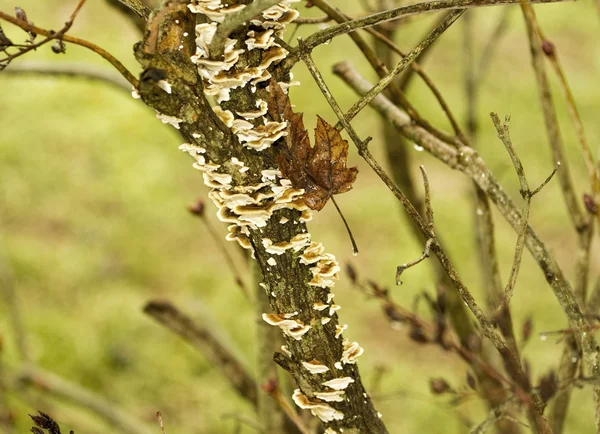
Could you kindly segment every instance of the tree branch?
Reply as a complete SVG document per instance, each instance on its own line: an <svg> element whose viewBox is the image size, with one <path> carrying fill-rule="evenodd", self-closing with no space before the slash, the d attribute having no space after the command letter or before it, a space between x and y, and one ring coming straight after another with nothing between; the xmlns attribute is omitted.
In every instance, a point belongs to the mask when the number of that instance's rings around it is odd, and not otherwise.
<svg viewBox="0 0 600 434"><path fill-rule="evenodd" d="M88 79L105 83L124 91L131 92L131 86L123 76L111 70L102 70L95 66L77 63L58 63L39 61L23 61L11 65L1 72L4 74L17 76L24 75L36 75L61 76Z"/></svg>
<svg viewBox="0 0 600 434"><path fill-rule="evenodd" d="M177 308L167 301L149 301L144 308L144 312L159 323L179 335L203 354L208 360L212 366L220 370L225 378L230 381L235 389L252 404L257 405L257 385L255 380L248 372L244 364L235 356L233 351L214 333L213 329L204 324L200 325L193 322L191 318L181 312Z"/></svg>
<svg viewBox="0 0 600 434"><path fill-rule="evenodd" d="M306 39L306 48L311 49L328 41L335 37L363 28L394 20L403 17L428 12L444 10L489 6L519 4L521 0L436 0L434 1L417 3L378 13L373 14L359 19L353 20L316 32ZM570 1L568 0L534 0L532 4Z"/></svg>
<svg viewBox="0 0 600 434"><path fill-rule="evenodd" d="M123 64L108 52L100 47L88 41L65 34L60 35L59 33L54 32L40 28L25 22L5 13L0 11L0 19L10 22L15 25L26 31L33 31L40 35L47 36L48 40L60 37L60 40L85 47L97 53L114 66L134 88L138 88L138 81L127 69Z"/></svg>

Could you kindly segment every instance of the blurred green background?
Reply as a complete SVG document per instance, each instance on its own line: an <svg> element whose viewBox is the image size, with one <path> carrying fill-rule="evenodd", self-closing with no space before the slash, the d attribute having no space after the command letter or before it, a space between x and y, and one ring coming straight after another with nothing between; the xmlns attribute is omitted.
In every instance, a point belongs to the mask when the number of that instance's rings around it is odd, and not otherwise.
<svg viewBox="0 0 600 434"><path fill-rule="evenodd" d="M231 390L226 380L198 353L140 312L147 299L168 298L195 318L214 318L250 366L254 366L256 313L235 285L221 253L200 221L190 216L184 206L208 193L189 158L176 149L182 141L175 130L156 121L153 111L121 90L82 79L0 74L0 258L13 277L35 363L102 395L160 432L153 415L160 409L169 433L234 433L233 414L254 418L251 408ZM428 378L445 377L455 388L464 388L466 366L450 354L408 340L406 330L391 329L378 303L355 291L344 274L335 289L341 321L350 325L346 335L366 348L359 365L368 390L382 367L386 371L373 399L392 433L468 433L463 417L476 424L485 417L484 407L476 394L458 409L450 407L446 398L429 395ZM352 192L337 198L359 243L360 256L352 257L349 240L333 207L327 206L309 225L314 239L322 242L344 264L352 261L363 278L371 278L390 288L395 300L410 308L414 297L423 291L434 292L432 270L427 262L405 273L403 287L394 287L395 266L418 256L423 248L412 236L406 216L388 190L352 150L349 163L359 166L360 174ZM512 115L511 134L532 185L542 181L553 167L543 125L520 8L511 6L508 29L500 44L480 93L478 142L482 156L517 201L519 185L501 143L496 139L488 112ZM597 6L591 0L535 7L541 27L556 45L585 124L587 137L597 157L600 137L600 54L598 43L600 24ZM437 228L466 283L484 304L472 226L470 182L427 155L412 149L414 178L418 179L418 164L424 164L430 176ZM123 61L137 76L140 71L131 51L140 34L125 17L101 1L88 1L69 34L94 41ZM535 333L564 328L568 324L539 268L526 252L512 305L517 330L529 314L533 315ZM531 221L569 277L573 275L575 237L555 180L533 201ZM440 38L424 65L464 125L465 108L462 42L463 24L460 19ZM44 408L77 434L114 432L97 416L63 401L47 401L45 393L33 393L25 400L21 394L8 394L9 403L17 418L19 432L29 431L28 413ZM357 97L329 72L334 62L349 59L369 78L375 77L349 39L341 37L313 53L341 106L347 110ZM293 70L303 86L292 90L292 100L312 130L317 113L333 123L334 116L302 64ZM73 10L76 0L19 0L31 20L41 27L59 29ZM585 168L555 76L551 76L568 153L579 192L588 191ZM534 338L522 352L531 363L534 378L557 366L563 344ZM593 433L593 404L588 390L575 390L566 433ZM54 55L47 45L25 59L85 63L106 71L110 66L94 53L69 45L65 55ZM408 95L424 117L449 130L433 98L417 78ZM16 367L18 355L5 301L0 301L1 358L8 367ZM395 41L408 52L439 16L430 15L412 20L399 28ZM384 163L380 118L368 108L354 122L361 136L372 135L374 156ZM478 57L503 9L484 8L473 12ZM516 236L500 216L496 215L498 246L504 281L510 268ZM352 16L362 13L358 0L336 2ZM595 241L590 279L600 273L599 246ZM2 23L5 32L16 42L26 37L10 24ZM0 0L0 10L11 14L16 3ZM209 206L209 217L224 237L225 232ZM227 245L241 267L245 266L234 245ZM306 26L297 35L305 35L314 30Z"/></svg>

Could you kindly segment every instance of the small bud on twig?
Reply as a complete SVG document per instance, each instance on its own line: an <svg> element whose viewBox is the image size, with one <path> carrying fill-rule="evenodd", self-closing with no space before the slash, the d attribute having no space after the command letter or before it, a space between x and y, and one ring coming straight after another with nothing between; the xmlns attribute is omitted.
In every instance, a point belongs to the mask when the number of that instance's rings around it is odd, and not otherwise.
<svg viewBox="0 0 600 434"><path fill-rule="evenodd" d="M592 196L584 193L583 197L583 201L586 209L590 214L597 215L598 213L598 206Z"/></svg>
<svg viewBox="0 0 600 434"><path fill-rule="evenodd" d="M555 55L555 47L553 43L547 40L544 40L541 45L542 50L546 56L551 57Z"/></svg>
<svg viewBox="0 0 600 434"><path fill-rule="evenodd" d="M451 387L445 379L441 378L432 378L429 382L431 393L435 395L438 395L450 392L452 392L452 388Z"/></svg>
<svg viewBox="0 0 600 434"><path fill-rule="evenodd" d="M203 199L202 198L198 198L195 203L188 205L188 211L192 214L199 217L203 217L204 215L205 207L205 203Z"/></svg>

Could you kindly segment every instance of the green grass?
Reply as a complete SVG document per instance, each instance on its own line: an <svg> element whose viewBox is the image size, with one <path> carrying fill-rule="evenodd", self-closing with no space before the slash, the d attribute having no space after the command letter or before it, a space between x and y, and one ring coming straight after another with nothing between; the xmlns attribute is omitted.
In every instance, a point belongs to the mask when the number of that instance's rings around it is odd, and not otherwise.
<svg viewBox="0 0 600 434"><path fill-rule="evenodd" d="M40 366L102 394L152 426L156 409L162 411L169 433L233 433L234 423L223 416L236 412L252 418L252 410L230 388L226 380L195 351L143 315L140 309L149 298L168 298L196 318L213 317L250 365L254 366L254 312L234 284L222 256L202 224L188 215L184 205L208 192L188 158L176 149L181 141L175 131L156 120L153 112L124 92L82 80L0 75L0 254L14 275L34 359ZM358 341L367 349L359 364L367 387L372 384L377 366L387 369L378 393L391 396L376 403L392 433L468 433L446 401L429 395L427 382L430 377L445 377L454 387L464 387L466 367L446 352L410 342L404 330L392 330L382 316L380 306L352 289L344 275L335 289L342 321L350 325L347 336ZM353 191L338 198L357 239L362 254L353 258L349 241L334 209L328 206L309 223L314 239L321 241L343 264L352 260L363 277L373 278L391 289L395 299L409 308L420 291L433 291L432 271L426 263L405 273L403 287L394 287L395 266L419 255L423 247L413 239L407 218L389 192L352 150L350 159L361 171ZM513 8L508 32L500 44L481 92L478 117L480 122L480 152L516 200L519 184L487 115L491 111L512 115L511 133L532 185L544 179L553 167L545 136L520 10ZM583 2L536 7L542 28L558 48L585 124L588 140L597 156L600 126L597 120L599 54L596 43L600 25L594 4ZM468 179L415 150L415 177L418 163L426 165L431 181L438 233L442 235L461 274L479 300L483 300L474 244ZM91 40L110 50L136 74L140 73L131 50L138 37L132 26L102 2L87 2L71 33ZM533 315L536 332L565 328L567 321L537 265L526 253L513 303L517 330L527 315ZM531 221L568 275L572 276L575 243L557 183L553 181L533 202ZM460 21L443 35L425 66L460 118L464 115L461 42L462 28ZM333 63L350 58L370 79L375 77L348 39L340 38L313 53L340 104L347 109L357 97L329 72ZM333 122L334 116L301 64L295 72L303 87L292 91L293 101L313 129L317 113ZM38 25L57 29L70 13L75 1L23 1L19 4ZM581 192L587 190L585 169L559 88L551 77L574 178ZM79 434L109 432L101 419L59 401L52 408L56 417ZM562 345L533 338L524 351L536 378L557 365ZM566 432L587 433L593 430L591 394L585 390L576 392ZM498 247L504 280L508 277L516 236L497 214ZM447 128L435 101L417 79L409 96L424 116ZM55 56L45 47L27 57L51 61L82 61L109 68L102 59L80 48L69 46L65 56ZM360 135L373 135L372 150L383 161L379 118L368 109L355 120ZM4 343L2 358L12 367L18 358L5 303L0 301L0 335ZM474 13L478 54L501 10L487 7ZM405 25L395 39L408 51L432 24L430 16ZM45 408L35 395L26 401L10 394L21 433L30 426L25 413ZM481 403L476 397L457 411L474 423L485 417ZM600 273L596 241L591 276ZM15 28L3 25L10 38L21 39ZM0 0L0 10L12 12L13 3ZM213 224L220 227L211 209Z"/></svg>

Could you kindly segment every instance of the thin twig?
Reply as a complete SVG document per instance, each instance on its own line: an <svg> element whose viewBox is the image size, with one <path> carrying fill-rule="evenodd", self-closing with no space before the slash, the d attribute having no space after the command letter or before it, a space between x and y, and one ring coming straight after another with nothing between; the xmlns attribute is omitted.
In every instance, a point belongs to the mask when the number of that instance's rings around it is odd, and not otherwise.
<svg viewBox="0 0 600 434"><path fill-rule="evenodd" d="M451 168L461 171L476 181L517 233L521 228L521 217L518 209L481 158L471 149L464 147L458 150L434 137L422 129L412 124L410 118L387 99L384 95L379 94L370 104L394 125L398 128L401 133ZM532 228L528 226L526 241L529 250L544 272L546 277L572 326L577 327L587 327L587 320L575 297L570 285L551 253ZM347 61L335 66L334 72L361 96L372 88L372 84L362 77ZM581 332L577 332L578 337L581 338ZM588 334L588 338L594 338Z"/></svg>
<svg viewBox="0 0 600 434"><path fill-rule="evenodd" d="M515 422L525 427L529 426L517 420L515 420L508 414L510 407L513 403L513 399L509 399L499 406L492 409L489 413L486 419L471 431L471 434L483 434L487 432L492 428L494 424L501 421L502 419L509 418Z"/></svg>
<svg viewBox="0 0 600 434"><path fill-rule="evenodd" d="M585 135L584 126L573 95L558 56L556 47L544 37L536 21L536 26L538 33L543 45L543 52L550 61L553 68L559 79L559 82L563 91L569 112L581 149L587 169L590 184L595 200L600 200L600 171L596 164L591 150ZM597 213L597 221L600 225L600 213Z"/></svg>
<svg viewBox="0 0 600 434"><path fill-rule="evenodd" d="M63 63L65 62L56 63L40 61L22 61L11 65L1 72L4 75L37 75L62 76L89 79L105 83L127 92L131 92L131 85L119 74L112 70L106 70L98 69L98 67L86 64L74 63Z"/></svg>
<svg viewBox="0 0 600 434"><path fill-rule="evenodd" d="M331 16L326 15L325 16L319 17L300 17L295 20L294 19L294 24L300 25L313 24L319 24L326 23L332 20Z"/></svg>
<svg viewBox="0 0 600 434"><path fill-rule="evenodd" d="M325 29L315 33L306 39L306 48L311 49L325 43L333 38L356 30L390 21L407 16L428 12L476 7L515 4L520 4L520 0L439 0L435 1L417 3L382 12L377 13L358 19ZM532 4L570 1L568 0L533 0Z"/></svg>
<svg viewBox="0 0 600 434"><path fill-rule="evenodd" d="M62 41L71 43L85 47L97 53L114 66L133 87L137 89L139 82L127 69L123 64L107 51L96 45L88 41L65 34L61 38ZM16 18L10 15L0 11L0 19L10 22L15 25L26 31L33 31L38 34L49 37L56 38L57 33L37 27Z"/></svg>
<svg viewBox="0 0 600 434"><path fill-rule="evenodd" d="M464 147L459 151L433 137L419 127L412 125L409 118L382 95L378 95L371 103L383 114L407 137L450 166L463 171L472 177L498 207L501 212L516 230L521 228L521 217L517 209L480 158L470 148ZM585 326L587 321L576 301L568 283L555 261L532 229L528 226L526 239L528 248L543 268L547 278L570 321L577 327ZM470 293L459 278L448 259L435 242L431 249L438 257L457 286L461 295L480 323L485 336L489 338L500 353L511 375L526 390L531 390L528 376L524 373L519 359L506 345L494 329L490 328L488 320L472 298ZM372 87L347 63L336 65L334 71L356 90L361 96ZM537 394L532 394L528 414L530 422L539 431L545 433L551 432L547 421L542 414L543 405ZM403 204L405 197L386 181L386 183ZM590 349L595 343L594 338L588 334L585 343ZM425 230L418 217L410 213L411 217L417 222L421 230ZM579 338L582 334L581 330L575 329ZM385 181L385 174L380 175Z"/></svg>
<svg viewBox="0 0 600 434"><path fill-rule="evenodd" d="M415 107L411 104L403 93L393 81L389 82L388 90L393 101L399 104L414 119L416 123L443 140L452 140L451 136L441 131L434 127L427 121L420 116ZM357 47L364 55L380 78L384 78L389 72L387 65L378 57L376 52L363 38L358 32L353 32L348 35L355 43ZM313 0L314 5L326 13L339 23L347 22L350 18L334 7L326 0ZM374 29L366 28L367 31L382 38L386 38ZM335 126L339 131L343 127L339 121ZM413 68L419 68L410 63Z"/></svg>
<svg viewBox="0 0 600 434"><path fill-rule="evenodd" d="M554 159L561 162L562 167L558 175L564 199L574 227L577 232L585 231L590 222L582 209L570 172L568 162L565 158L565 154L563 142L560 132L555 105L552 100L552 96L544 64L543 51L548 51L547 47L543 50L541 38L538 29L536 16L532 6L525 1L521 0L521 6L526 24L533 67L535 73L538 90L544 115L546 130ZM596 376L600 375L600 351L594 337L589 333L577 333L576 338L579 342L583 353L584 366L590 370L591 375ZM600 434L600 386L594 386L593 395L595 414L594 420L596 432ZM585 140L582 127L577 124L577 117L571 113L575 121L576 130L578 130L579 139L584 139L582 144L585 154ZM593 189L599 189L598 184L593 177L595 170L591 169L590 175ZM574 102L570 101L573 106L569 109L574 110ZM573 293L572 297L577 300L577 296ZM567 99L569 99L569 93L567 90ZM584 323L578 326L583 327Z"/></svg>
<svg viewBox="0 0 600 434"><path fill-rule="evenodd" d="M165 434L166 434L166 432L163 421L162 416L160 411L156 413L156 415L157 419L161 428L162 433Z"/></svg>
<svg viewBox="0 0 600 434"><path fill-rule="evenodd" d="M420 257L414 260L407 263L402 264L397 267L396 278L396 284L400 286L403 282L400 279L402 273L407 269L415 266L430 256L430 252L431 246L435 239L431 238L426 242L424 251Z"/></svg>
<svg viewBox="0 0 600 434"><path fill-rule="evenodd" d="M435 233L434 218L434 213L433 208L431 202L431 197L429 180L425 169L424 165L420 165L419 167L422 174L425 192L425 208L427 221L429 228L430 233Z"/></svg>
<svg viewBox="0 0 600 434"><path fill-rule="evenodd" d="M508 122L510 118L507 116L502 124L496 113L491 113L490 115L496 129L498 137L504 145L510 157L520 184L520 192L523 199L523 206L521 216L521 229L519 230L512 264L511 273L505 289L503 299L496 312L495 317L499 315L501 310L508 306L514 292L524 250L532 195L528 183L521 161L517 154L510 138Z"/></svg>
<svg viewBox="0 0 600 434"><path fill-rule="evenodd" d="M383 91L395 78L399 74L409 66L419 55L423 50L431 44L462 15L465 9L461 9L450 13L442 23L429 33L427 37L421 42L398 63L398 65L383 78L368 92L355 103L349 110L345 116L347 122L351 121L361 110L369 104L371 100Z"/></svg>
<svg viewBox="0 0 600 434"><path fill-rule="evenodd" d="M188 316L181 312L168 301L149 301L144 308L144 312L155 320L180 336L194 347L202 352L215 368L219 369L239 393L251 403L257 405L257 387L255 379L250 375L244 364L227 345L225 341L214 332L214 327L209 327L205 324L201 325L196 323Z"/></svg>
<svg viewBox="0 0 600 434"><path fill-rule="evenodd" d="M565 202L574 226L577 231L582 230L586 223L586 219L579 200L579 196L576 192L566 157L555 106L552 99L552 95L544 64L541 41L536 29L536 17L531 5L522 0L523 13L527 27L532 63L535 74L538 91L544 116L546 131L554 161L561 162L562 167L558 177Z"/></svg>
<svg viewBox="0 0 600 434"><path fill-rule="evenodd" d="M353 254L354 256L358 255L359 252L357 244L353 234L347 221L344 215L338 205L334 197L332 195L331 197L332 203L333 203L337 211L343 222L352 245L353 250Z"/></svg>
<svg viewBox="0 0 600 434"><path fill-rule="evenodd" d="M74 21L86 0L80 0L69 19L61 30L57 32L53 32L40 42L32 44L21 49L17 53L10 55L6 58L0 59L0 63L4 66L8 65L13 60L31 51L33 51L54 39L61 41L66 32L72 27ZM27 21L17 18L18 22L29 25Z"/></svg>

